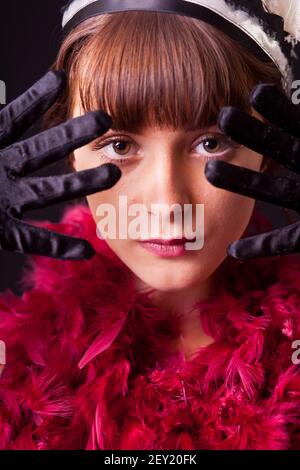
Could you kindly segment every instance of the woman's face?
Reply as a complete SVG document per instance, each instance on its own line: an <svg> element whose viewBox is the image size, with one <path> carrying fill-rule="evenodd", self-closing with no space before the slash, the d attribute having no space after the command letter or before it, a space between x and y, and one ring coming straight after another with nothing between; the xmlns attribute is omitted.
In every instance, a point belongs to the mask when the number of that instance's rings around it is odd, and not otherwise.
<svg viewBox="0 0 300 470"><path fill-rule="evenodd" d="M217 125L209 128L190 131L163 129L148 127L138 134L110 130L91 143L75 151L75 170L79 171L94 168L105 163L113 163L119 166L122 172L121 178L113 188L88 196L87 200L96 224L107 218L107 212L99 217L99 205L108 204L115 208L116 218L116 237L102 234L111 248L144 285L163 291L177 291L194 286L209 279L227 256L226 249L229 244L242 236L248 224L255 204L254 200L213 186L205 179L204 168L207 160L216 158L257 171L261 168L262 156L242 146L235 144L219 130ZM173 238L186 235L185 215L192 214L192 228L194 236L196 230L204 235L204 243L200 249L186 250L178 256L169 257L165 254L149 251L144 244L136 239ZM119 232L119 217L125 217L128 227L136 217L125 214L125 209L120 207L120 196L126 197L128 211L131 204L140 204L145 208L144 217L148 219L146 224L142 227L138 236L131 235L121 238ZM152 237L150 221L154 211L154 204L167 204L163 218L165 225L160 224L158 236ZM172 204L178 204L183 209L186 203L192 211L182 212L182 221L172 213ZM197 217L196 206L204 209L204 226L200 208ZM73 117L83 114L77 106ZM166 226L172 231L166 233Z"/></svg>

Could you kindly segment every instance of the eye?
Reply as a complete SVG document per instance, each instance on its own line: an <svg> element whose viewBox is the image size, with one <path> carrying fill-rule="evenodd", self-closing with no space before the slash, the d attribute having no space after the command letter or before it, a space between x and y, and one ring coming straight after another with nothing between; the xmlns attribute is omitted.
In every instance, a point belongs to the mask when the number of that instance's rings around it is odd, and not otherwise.
<svg viewBox="0 0 300 470"><path fill-rule="evenodd" d="M222 151L222 147L218 139L214 138L208 138L202 143L204 150L210 153L214 153Z"/></svg>
<svg viewBox="0 0 300 470"><path fill-rule="evenodd" d="M138 146L133 141L128 138L117 136L101 141L96 141L93 146L93 150L99 150L98 154L101 158L105 158L116 161L119 163L125 162L125 161L130 159L138 153ZM125 156L127 158L121 158Z"/></svg>
<svg viewBox="0 0 300 470"><path fill-rule="evenodd" d="M224 155L237 148L241 146L230 139L230 138L223 134L212 134L210 135L205 135L201 137L200 141L193 147L193 151L198 154L202 155L203 157L208 159L213 158L217 158Z"/></svg>

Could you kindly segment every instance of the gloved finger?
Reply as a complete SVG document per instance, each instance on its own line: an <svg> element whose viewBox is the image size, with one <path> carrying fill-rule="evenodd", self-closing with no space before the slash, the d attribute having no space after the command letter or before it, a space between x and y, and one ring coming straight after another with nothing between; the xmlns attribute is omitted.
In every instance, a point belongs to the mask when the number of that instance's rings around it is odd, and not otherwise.
<svg viewBox="0 0 300 470"><path fill-rule="evenodd" d="M298 211L300 208L300 180L293 179L285 176L277 177L255 171L219 160L208 161L205 166L205 175L207 180L216 187L253 198L259 200Z"/></svg>
<svg viewBox="0 0 300 470"><path fill-rule="evenodd" d="M235 141L242 144L256 152L272 159L278 163L296 172L300 172L300 140L294 137L289 135L275 126L265 124L241 110L231 107L223 107L219 114L218 121L219 127Z"/></svg>
<svg viewBox="0 0 300 470"><path fill-rule="evenodd" d="M4 148L17 140L38 118L41 115L53 104L61 91L64 87L66 82L66 77L63 71L51 71L46 74L30 88L24 93L9 104L0 112L0 148Z"/></svg>
<svg viewBox="0 0 300 470"><path fill-rule="evenodd" d="M25 186L22 197L23 201L19 201L22 205L22 211L27 209L33 209L47 206L59 202L66 201L109 189L117 183L121 176L121 171L118 166L108 163L96 168L90 169L79 172L56 176L25 178L21 180L21 184Z"/></svg>
<svg viewBox="0 0 300 470"><path fill-rule="evenodd" d="M57 258L65 260L76 260L89 259L93 257L95 253L94 249L88 241L81 239L54 232L48 229L34 226L12 216L6 219L5 231L1 239L1 247L6 250L29 254L42 255L49 257Z"/></svg>
<svg viewBox="0 0 300 470"><path fill-rule="evenodd" d="M236 259L243 260L280 255L292 254L300 251L300 222L296 222L296 223L283 228L275 229L275 230L236 241L230 244L227 249L227 254Z"/></svg>
<svg viewBox="0 0 300 470"><path fill-rule="evenodd" d="M15 144L9 147L4 151L5 157L9 166L15 173L24 175L41 168L45 165L58 161L76 149L81 147L103 134L111 127L112 123L111 117L103 111L96 111L87 113L83 116L77 117L69 120L64 123L43 132L30 138Z"/></svg>
<svg viewBox="0 0 300 470"><path fill-rule="evenodd" d="M250 102L252 106L256 111L273 124L284 130L288 133L298 137L300 137L300 107L293 104L290 100L277 86L270 84L258 84L252 91L250 95Z"/></svg>

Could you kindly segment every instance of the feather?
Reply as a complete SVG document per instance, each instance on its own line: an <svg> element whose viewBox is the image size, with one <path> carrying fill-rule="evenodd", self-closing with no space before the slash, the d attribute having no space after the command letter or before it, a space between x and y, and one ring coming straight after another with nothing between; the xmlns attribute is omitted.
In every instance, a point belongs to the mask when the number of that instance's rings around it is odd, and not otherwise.
<svg viewBox="0 0 300 470"><path fill-rule="evenodd" d="M276 14L280 16L284 19L284 23L285 31L290 34L290 40L294 42L300 42L300 4L299 0L262 0L263 5L266 11Z"/></svg>
<svg viewBox="0 0 300 470"><path fill-rule="evenodd" d="M66 450L74 449L97 450L132 450L258 449L272 450L300 449L300 369L291 364L292 342L300 337L300 280L298 255L255 260L238 265L228 257L220 267L220 289L213 298L198 303L199 319L214 339L213 343L196 351L191 360L186 361L181 351L169 350L170 340L178 334L178 322L174 316L167 317L153 304L148 296L136 292L127 268L102 239L97 239L94 219L86 206L79 205L69 208L60 223L40 222L46 227L89 240L98 252L93 259L80 263L32 256L30 265L24 273L31 287L19 298L9 291L0 296L0 337L6 344L6 365L0 379L0 449ZM258 232L262 226L258 223L255 227Z"/></svg>
<svg viewBox="0 0 300 470"><path fill-rule="evenodd" d="M103 332L99 335L97 337L87 350L84 355L81 359L78 366L81 370L86 364L104 351L111 346L117 336L122 328L124 324L126 319L126 315L125 315L114 324L110 326L109 330Z"/></svg>

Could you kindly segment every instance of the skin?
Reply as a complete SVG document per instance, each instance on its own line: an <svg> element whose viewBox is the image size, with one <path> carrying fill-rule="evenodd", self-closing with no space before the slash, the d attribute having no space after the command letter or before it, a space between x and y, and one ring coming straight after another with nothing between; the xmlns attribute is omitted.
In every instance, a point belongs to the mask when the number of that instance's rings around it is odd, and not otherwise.
<svg viewBox="0 0 300 470"><path fill-rule="evenodd" d="M213 342L213 338L205 334L199 322L199 314L193 306L197 300L205 300L216 291L218 283L218 268L227 256L226 249L231 242L241 238L249 222L255 203L253 199L214 187L205 179L204 168L208 158L220 158L230 163L257 171L262 169L262 156L244 147L230 142L215 125L207 129L199 129L189 132L179 129L148 127L138 134L110 130L99 138L102 142L108 137L118 136L119 140L117 145L112 143L101 149L95 150L95 141L75 151L74 167L77 172L110 162L120 166L122 177L115 186L107 191L87 196L88 203L96 223L101 219L95 215L98 204L109 203L118 208L119 195L126 195L129 203L144 203L149 210L152 203L183 204L204 204L205 227L204 232L204 246L201 250L189 251L183 257L169 258L162 258L145 250L135 239L105 239L110 247L130 269L135 279L137 290L152 290L152 301L167 314L177 314L181 327L181 334L169 347L183 351L188 360L197 349ZM74 108L74 117L83 114L78 105ZM127 159L122 165L117 161L118 157ZM208 133L210 139L218 139L202 142ZM195 216L193 220L195 230Z"/></svg>

